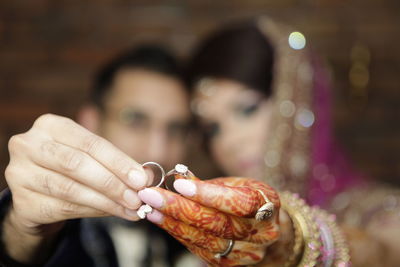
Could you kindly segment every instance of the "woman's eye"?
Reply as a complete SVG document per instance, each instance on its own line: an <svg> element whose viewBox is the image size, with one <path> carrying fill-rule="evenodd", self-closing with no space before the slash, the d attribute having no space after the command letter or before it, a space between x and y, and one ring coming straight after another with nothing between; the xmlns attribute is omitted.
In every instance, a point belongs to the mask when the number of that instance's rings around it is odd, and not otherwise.
<svg viewBox="0 0 400 267"><path fill-rule="evenodd" d="M238 108L238 113L241 115L246 116L246 117L251 115L256 112L259 108L259 103L255 103L257 104L253 104L245 106Z"/></svg>
<svg viewBox="0 0 400 267"><path fill-rule="evenodd" d="M220 131L220 128L218 124L216 123L212 123L205 126L205 134L208 138L212 138L218 135Z"/></svg>

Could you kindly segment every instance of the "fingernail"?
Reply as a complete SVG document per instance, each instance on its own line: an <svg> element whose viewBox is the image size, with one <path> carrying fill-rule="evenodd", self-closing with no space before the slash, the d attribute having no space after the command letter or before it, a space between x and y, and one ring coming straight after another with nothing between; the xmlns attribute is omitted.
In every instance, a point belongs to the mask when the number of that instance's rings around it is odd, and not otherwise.
<svg viewBox="0 0 400 267"><path fill-rule="evenodd" d="M137 214L136 210L132 210L125 208L125 213L128 217L132 217L136 218L138 217Z"/></svg>
<svg viewBox="0 0 400 267"><path fill-rule="evenodd" d="M148 213L146 218L150 221L156 224L161 224L163 220L164 216L162 213L157 210L154 210L150 213Z"/></svg>
<svg viewBox="0 0 400 267"><path fill-rule="evenodd" d="M137 170L131 170L128 175L129 180L134 189L139 189L143 188L146 184L147 182L147 178L145 173L141 171Z"/></svg>
<svg viewBox="0 0 400 267"><path fill-rule="evenodd" d="M185 179L178 179L174 182L174 186L175 190L184 196L186 196L191 197L195 195L197 190L196 186L192 181Z"/></svg>
<svg viewBox="0 0 400 267"><path fill-rule="evenodd" d="M164 200L162 196L159 192L155 190L150 188L146 188L138 192L138 195L141 200L145 203L155 208L161 208L163 205Z"/></svg>
<svg viewBox="0 0 400 267"><path fill-rule="evenodd" d="M128 189L124 191L123 196L124 201L125 201L130 208L137 209L141 203L141 202L136 192L135 192L132 190Z"/></svg>

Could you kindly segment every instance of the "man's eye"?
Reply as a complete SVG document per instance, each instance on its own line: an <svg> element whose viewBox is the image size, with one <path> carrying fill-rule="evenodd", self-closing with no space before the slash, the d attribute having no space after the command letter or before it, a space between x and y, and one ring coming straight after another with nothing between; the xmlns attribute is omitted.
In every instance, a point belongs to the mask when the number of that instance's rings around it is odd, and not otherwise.
<svg viewBox="0 0 400 267"><path fill-rule="evenodd" d="M131 117L128 124L131 126L138 127L145 126L146 124L146 120L143 118L133 117L132 119Z"/></svg>
<svg viewBox="0 0 400 267"><path fill-rule="evenodd" d="M121 113L121 121L126 125L134 127L139 127L146 126L146 125L148 121L145 115L139 112L129 111L131 112L125 112Z"/></svg>
<svg viewBox="0 0 400 267"><path fill-rule="evenodd" d="M204 132L207 138L213 138L217 136L220 132L220 126L216 123L210 123L204 127Z"/></svg>

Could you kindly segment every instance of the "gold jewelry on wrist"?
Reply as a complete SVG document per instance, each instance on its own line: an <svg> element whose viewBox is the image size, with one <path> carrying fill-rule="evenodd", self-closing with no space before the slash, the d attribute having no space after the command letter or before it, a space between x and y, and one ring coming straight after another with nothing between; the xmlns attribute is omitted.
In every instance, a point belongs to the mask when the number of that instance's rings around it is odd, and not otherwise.
<svg viewBox="0 0 400 267"><path fill-rule="evenodd" d="M319 209L315 209L315 217L317 221L320 225L321 238L323 245L322 256L322 260L325 264L325 266L334 266L345 267L350 266L350 253L349 249L348 244L341 230L337 224L335 219L335 215L330 214L323 210Z"/></svg>
<svg viewBox="0 0 400 267"><path fill-rule="evenodd" d="M285 266L302 266L306 267L316 266L320 253L321 244L320 239L320 234L317 223L314 220L312 214L312 208L307 205L304 200L300 199L297 195L288 192L284 192L280 194L282 209L286 211L292 220L295 233L295 241L293 249L293 253L285 264Z"/></svg>
<svg viewBox="0 0 400 267"><path fill-rule="evenodd" d="M289 257L287 261L285 262L284 267L288 267L295 266L300 260L304 247L303 232L302 234L301 228L298 222L295 220L291 218L293 230L294 237L293 248L293 252Z"/></svg>
<svg viewBox="0 0 400 267"><path fill-rule="evenodd" d="M280 195L282 209L286 211L292 220L294 233L294 240L293 251L286 262L284 266L289 267L293 266L310 267L319 265L324 266L335 266L346 267L350 266L350 261L349 248L343 234L335 221L335 216L328 213L316 207L311 207L306 204L304 200L300 199L297 194L293 194L288 192L283 192Z"/></svg>

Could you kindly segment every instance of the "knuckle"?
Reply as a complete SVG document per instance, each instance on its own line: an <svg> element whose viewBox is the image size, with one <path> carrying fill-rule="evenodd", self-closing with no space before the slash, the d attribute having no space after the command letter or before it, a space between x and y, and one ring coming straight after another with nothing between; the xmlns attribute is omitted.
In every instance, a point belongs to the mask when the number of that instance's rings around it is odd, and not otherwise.
<svg viewBox="0 0 400 267"><path fill-rule="evenodd" d="M75 122L71 119L66 117L58 116L54 115L58 124L59 124L62 129L71 129L73 128L78 124Z"/></svg>
<svg viewBox="0 0 400 267"><path fill-rule="evenodd" d="M83 143L83 151L84 151L89 154L94 154L101 149L102 144L102 140L100 137L93 134L89 134L88 136L84 138Z"/></svg>
<svg viewBox="0 0 400 267"><path fill-rule="evenodd" d="M47 113L40 116L36 119L34 123L34 127L43 127L51 124L55 120L57 116L53 114L49 113Z"/></svg>
<svg viewBox="0 0 400 267"><path fill-rule="evenodd" d="M39 211L41 215L43 218L50 219L54 218L54 209L49 205L47 203L41 202L39 207Z"/></svg>
<svg viewBox="0 0 400 267"><path fill-rule="evenodd" d="M44 114L37 118L34 123L34 128L39 127L37 128L41 128L54 127L54 125L63 126L63 125L67 125L73 123L73 120L69 119L69 118L56 115L55 114L47 113L48 114Z"/></svg>
<svg viewBox="0 0 400 267"><path fill-rule="evenodd" d="M128 175L129 172L132 168L132 162L129 162L126 158L118 156L114 156L116 157L112 157L110 166L114 166L114 168L120 173L124 175Z"/></svg>
<svg viewBox="0 0 400 267"><path fill-rule="evenodd" d="M77 205L73 203L67 202L63 202L63 203L60 208L60 211L63 215L70 216L77 214L78 209L79 209L78 205Z"/></svg>
<svg viewBox="0 0 400 267"><path fill-rule="evenodd" d="M60 197L66 199L73 199L74 186L75 182L71 180L70 180L66 182L65 182L60 185L58 189L59 191Z"/></svg>
<svg viewBox="0 0 400 267"><path fill-rule="evenodd" d="M44 193L50 196L54 195L53 194L52 187L52 178L50 174L45 174L40 177L39 178L39 182L42 189Z"/></svg>
<svg viewBox="0 0 400 267"><path fill-rule="evenodd" d="M67 171L72 172L77 170L80 166L83 160L83 155L76 151L70 151L63 153L60 158L61 163L61 167Z"/></svg>
<svg viewBox="0 0 400 267"><path fill-rule="evenodd" d="M114 175L112 174L108 174L110 175L106 176L102 182L102 186L101 184L102 189L106 192L110 192L110 193L118 188L118 182L116 180Z"/></svg>
<svg viewBox="0 0 400 267"><path fill-rule="evenodd" d="M7 182L15 177L18 177L18 168L15 167L11 164L9 164L6 168L4 173L5 175L5 179L6 177Z"/></svg>
<svg viewBox="0 0 400 267"><path fill-rule="evenodd" d="M42 152L46 154L49 154L53 156L54 156L58 148L58 146L55 142L51 141L44 141L40 146L41 153Z"/></svg>
<svg viewBox="0 0 400 267"><path fill-rule="evenodd" d="M8 148L10 152L11 153L15 153L17 149L25 145L24 134L17 134L19 135L15 135L10 138L8 144Z"/></svg>

